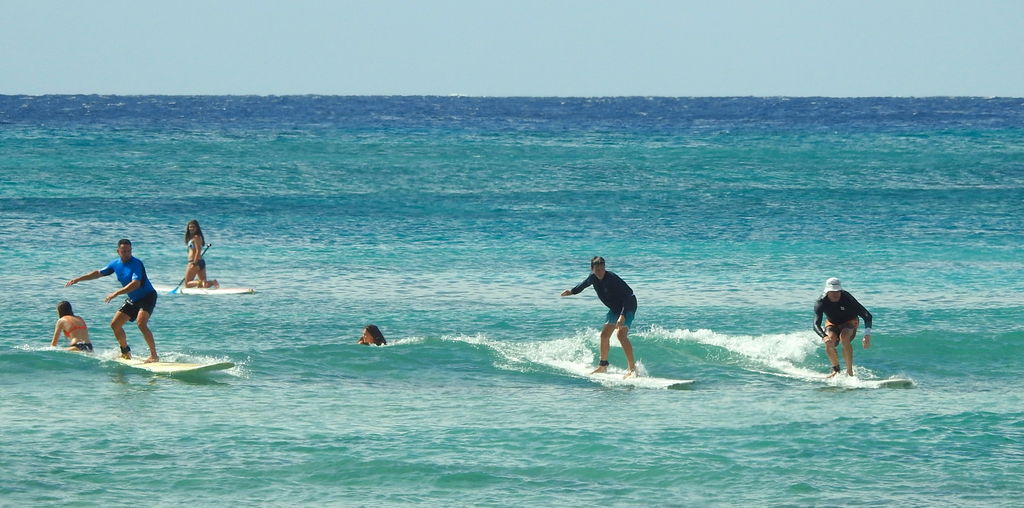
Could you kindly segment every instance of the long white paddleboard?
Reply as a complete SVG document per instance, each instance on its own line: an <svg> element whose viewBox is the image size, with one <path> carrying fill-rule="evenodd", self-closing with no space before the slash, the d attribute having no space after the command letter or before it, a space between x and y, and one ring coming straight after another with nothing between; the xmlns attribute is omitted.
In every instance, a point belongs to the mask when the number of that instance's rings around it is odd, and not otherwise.
<svg viewBox="0 0 1024 508"><path fill-rule="evenodd" d="M207 288L185 287L178 287L176 291L174 286L154 285L154 289L159 293L164 294L208 295L224 295L253 294L256 292L254 288L232 287Z"/></svg>
<svg viewBox="0 0 1024 508"><path fill-rule="evenodd" d="M145 363L143 359L135 358L129 360L121 358L116 358L115 361L123 365L155 373L164 374L192 374L222 370L228 369L234 367L234 363L228 362L206 363L157 362Z"/></svg>

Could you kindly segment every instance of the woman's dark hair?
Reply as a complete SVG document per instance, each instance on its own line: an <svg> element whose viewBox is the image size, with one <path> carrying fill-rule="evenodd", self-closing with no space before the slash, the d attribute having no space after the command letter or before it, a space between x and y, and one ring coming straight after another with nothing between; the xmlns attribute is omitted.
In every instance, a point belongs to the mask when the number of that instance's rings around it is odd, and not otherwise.
<svg viewBox="0 0 1024 508"><path fill-rule="evenodd" d="M382 333L378 327L374 324L370 324L365 327L365 329L373 337L375 344L379 345L382 344L387 344L387 343Z"/></svg>
<svg viewBox="0 0 1024 508"><path fill-rule="evenodd" d="M57 305L57 312L59 317L63 317L69 315L73 315L73 311L70 302L66 301L60 301Z"/></svg>
<svg viewBox="0 0 1024 508"><path fill-rule="evenodd" d="M591 267L593 267L597 265L604 265L606 260L602 257L600 256L596 256L592 258L591 263Z"/></svg>
<svg viewBox="0 0 1024 508"><path fill-rule="evenodd" d="M197 220L193 219L186 224L184 239L184 243L188 243L193 236L202 236L205 242L205 237L202 232L201 228ZM194 234L190 234L189 230L189 226L194 224L196 231Z"/></svg>

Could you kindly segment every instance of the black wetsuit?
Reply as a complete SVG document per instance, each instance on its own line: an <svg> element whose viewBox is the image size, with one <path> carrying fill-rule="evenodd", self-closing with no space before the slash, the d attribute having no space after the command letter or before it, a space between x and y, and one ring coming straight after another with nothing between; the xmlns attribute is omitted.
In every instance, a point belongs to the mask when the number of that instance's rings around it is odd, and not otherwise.
<svg viewBox="0 0 1024 508"><path fill-rule="evenodd" d="M826 332L821 326L823 314L827 317L828 321L835 325L839 325L860 317L864 319L864 328L871 328L872 316L849 292L842 290L839 302L832 302L826 294L816 301L814 309L815 314L814 331L821 337L826 337Z"/></svg>
<svg viewBox="0 0 1024 508"><path fill-rule="evenodd" d="M592 284L600 300L612 311L620 315L627 311L636 312L637 306L637 300L631 288L621 278L611 271L605 271L604 279L599 279L593 273L586 279L570 291L573 295L577 294Z"/></svg>

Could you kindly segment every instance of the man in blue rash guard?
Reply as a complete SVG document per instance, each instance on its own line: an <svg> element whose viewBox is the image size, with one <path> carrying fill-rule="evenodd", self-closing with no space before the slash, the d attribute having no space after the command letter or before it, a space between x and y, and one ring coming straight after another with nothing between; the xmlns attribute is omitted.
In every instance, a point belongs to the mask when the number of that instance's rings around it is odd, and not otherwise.
<svg viewBox="0 0 1024 508"><path fill-rule="evenodd" d="M830 378L841 372L836 346L841 341L847 376L854 376L853 365L853 352L852 341L856 334L859 323L858 317L863 318L865 327L863 341L864 350L870 347L872 316L850 293L842 289L840 278L829 278L826 282L823 294L816 302L814 308L815 315L814 330L825 343L827 355L832 365L831 373L825 378ZM821 325L823 316L827 317L824 330Z"/></svg>
<svg viewBox="0 0 1024 508"><path fill-rule="evenodd" d="M628 364L628 369L625 378L636 374L636 369L632 347L627 335L637 309L637 300L631 288L615 273L605 270L605 259L597 255L591 261L591 275L575 287L562 292L561 296L565 297L579 293L589 286L593 286L601 302L609 308L600 337L600 364L592 373L605 373L608 365L609 341L612 331L617 330L617 337L625 354Z"/></svg>
<svg viewBox="0 0 1024 508"><path fill-rule="evenodd" d="M118 241L117 252L118 256L105 267L69 281L64 286L68 287L84 280L96 279L114 273L123 287L107 295L104 300L107 304L118 295L128 294L125 302L115 314L110 324L121 350L122 358L131 359L131 354L123 326L128 321L135 321L150 350L150 356L146 359L146 363L159 361L152 332L147 325L156 304L157 294L148 278L142 261L132 256L132 245L130 240L122 239Z"/></svg>

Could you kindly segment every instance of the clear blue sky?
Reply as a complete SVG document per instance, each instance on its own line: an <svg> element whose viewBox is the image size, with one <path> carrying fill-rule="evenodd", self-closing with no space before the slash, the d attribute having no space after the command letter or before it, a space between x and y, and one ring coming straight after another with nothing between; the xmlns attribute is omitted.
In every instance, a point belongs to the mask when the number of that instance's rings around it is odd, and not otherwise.
<svg viewBox="0 0 1024 508"><path fill-rule="evenodd" d="M90 93L121 94L280 94L538 96L749 96L1024 96L1024 0L658 0L587 1L579 0L359 0L123 0L0 0L0 94Z"/></svg>

